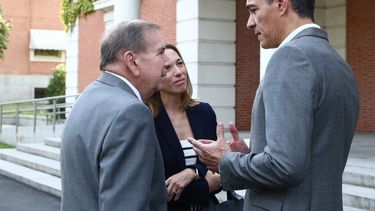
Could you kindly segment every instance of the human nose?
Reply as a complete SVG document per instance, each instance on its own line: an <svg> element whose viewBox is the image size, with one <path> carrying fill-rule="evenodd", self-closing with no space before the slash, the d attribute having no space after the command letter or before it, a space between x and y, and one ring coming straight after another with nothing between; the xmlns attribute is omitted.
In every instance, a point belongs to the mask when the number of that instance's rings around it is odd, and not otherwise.
<svg viewBox="0 0 375 211"><path fill-rule="evenodd" d="M256 25L255 22L253 14L250 14L247 22L247 28L249 29L253 29L255 26Z"/></svg>
<svg viewBox="0 0 375 211"><path fill-rule="evenodd" d="M176 65L173 66L173 67L175 71L175 75L178 76L182 74L182 70L181 67L180 67Z"/></svg>

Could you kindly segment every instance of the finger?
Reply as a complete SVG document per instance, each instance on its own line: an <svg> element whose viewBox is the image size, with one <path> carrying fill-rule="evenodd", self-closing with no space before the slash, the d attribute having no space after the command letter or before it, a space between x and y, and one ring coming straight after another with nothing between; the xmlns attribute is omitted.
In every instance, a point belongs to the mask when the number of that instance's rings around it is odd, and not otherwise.
<svg viewBox="0 0 375 211"><path fill-rule="evenodd" d="M178 201L180 197L182 191L183 190L179 189L175 192L174 201Z"/></svg>
<svg viewBox="0 0 375 211"><path fill-rule="evenodd" d="M231 134L234 141L240 141L241 139L238 131L233 122L230 122L228 126Z"/></svg>
<svg viewBox="0 0 375 211"><path fill-rule="evenodd" d="M170 186L169 185L169 177L165 182L166 187Z"/></svg>
<svg viewBox="0 0 375 211"><path fill-rule="evenodd" d="M168 200L169 201L171 201L173 198L175 194L173 193L171 189L167 188Z"/></svg>
<svg viewBox="0 0 375 211"><path fill-rule="evenodd" d="M173 193L173 189L171 185L169 186L167 186L167 190L168 194L172 194Z"/></svg>
<svg viewBox="0 0 375 211"><path fill-rule="evenodd" d="M169 202L173 199L174 195L174 193L172 192L169 193L168 191L168 202Z"/></svg>
<svg viewBox="0 0 375 211"><path fill-rule="evenodd" d="M194 146L192 147L195 147L199 149L202 149L204 146L204 144L199 141L195 140L194 138L188 137L188 141Z"/></svg>
<svg viewBox="0 0 375 211"><path fill-rule="evenodd" d="M225 142L224 133L224 124L221 122L220 121L217 125L217 131L216 129L217 135L217 140L220 141L224 140Z"/></svg>

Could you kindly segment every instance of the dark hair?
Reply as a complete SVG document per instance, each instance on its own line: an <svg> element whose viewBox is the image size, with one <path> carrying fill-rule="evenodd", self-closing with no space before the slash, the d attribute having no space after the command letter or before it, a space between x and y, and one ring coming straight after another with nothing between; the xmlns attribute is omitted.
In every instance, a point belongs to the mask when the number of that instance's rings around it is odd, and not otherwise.
<svg viewBox="0 0 375 211"><path fill-rule="evenodd" d="M315 0L290 0L293 10L297 13L299 17L304 18L309 18L314 21L314 14L315 4ZM268 4L270 4L275 0L266 0Z"/></svg>
<svg viewBox="0 0 375 211"><path fill-rule="evenodd" d="M192 98L193 88L192 90L192 85L190 79L189 74L186 75L187 79L187 88L185 92L181 94L182 108L182 109L186 109L186 108L194 106L198 104L198 101ZM152 112L153 117L156 117L159 112L159 107L162 103L160 97L160 91L156 91L146 102L146 103L150 108ZM171 49L175 51L184 63L185 63L181 54L177 47L171 44L166 44L164 49Z"/></svg>
<svg viewBox="0 0 375 211"><path fill-rule="evenodd" d="M145 52L147 49L148 43L144 35L146 30L160 30L159 26L155 24L140 20L134 20L122 22L116 25L110 32L106 34L102 41L101 48L100 69L103 70L106 65L114 63L118 61L118 56L128 51L133 51L134 53Z"/></svg>

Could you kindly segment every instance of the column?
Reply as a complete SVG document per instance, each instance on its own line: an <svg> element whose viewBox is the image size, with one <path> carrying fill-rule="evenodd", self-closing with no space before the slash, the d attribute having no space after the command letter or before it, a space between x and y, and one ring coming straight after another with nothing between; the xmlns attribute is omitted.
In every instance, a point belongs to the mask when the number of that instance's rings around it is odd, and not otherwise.
<svg viewBox="0 0 375 211"><path fill-rule="evenodd" d="M213 107L217 115L217 120L226 123L229 121L235 121L235 87L235 61L236 53L235 49L236 31L235 25L236 13L235 0L177 0L177 15L176 38L177 45L181 51L187 66L194 90L193 96L201 101L210 103Z"/></svg>
<svg viewBox="0 0 375 211"><path fill-rule="evenodd" d="M75 25L72 31L68 35L68 45L66 49L66 95L73 95L78 94L78 58L79 32L79 21L77 20ZM75 102L75 98L67 98L65 103L71 103Z"/></svg>
<svg viewBox="0 0 375 211"><path fill-rule="evenodd" d="M121 0L115 0L114 4L114 22L117 23L123 21L134 19L139 19L140 17L140 0L125 0L127 1Z"/></svg>

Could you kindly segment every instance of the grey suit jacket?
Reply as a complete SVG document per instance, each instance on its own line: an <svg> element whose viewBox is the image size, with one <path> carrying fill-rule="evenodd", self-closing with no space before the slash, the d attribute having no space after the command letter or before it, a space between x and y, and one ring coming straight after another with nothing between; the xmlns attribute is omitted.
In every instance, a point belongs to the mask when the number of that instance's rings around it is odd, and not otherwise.
<svg viewBox="0 0 375 211"><path fill-rule="evenodd" d="M151 114L148 108L136 98L134 93L127 84L120 79L108 73L103 73L98 80L89 85L76 102L67 120L62 139L61 154L62 186L62 199L61 210L68 211L88 210L93 211L98 210L113 211L117 210L142 211L162 211L167 210L167 198L162 157L155 131Z"/></svg>
<svg viewBox="0 0 375 211"><path fill-rule="evenodd" d="M326 32L317 28L308 28L299 33L296 37L276 51L270 60L265 75L258 88L252 110L251 141L251 153L247 154L233 153L226 153L220 163L221 177L224 189L247 189L245 199L244 210L278 210L303 211L307 210L324 211L335 211L342 210L342 175L346 162L354 133L359 110L359 101L355 79L351 69L329 44Z"/></svg>

